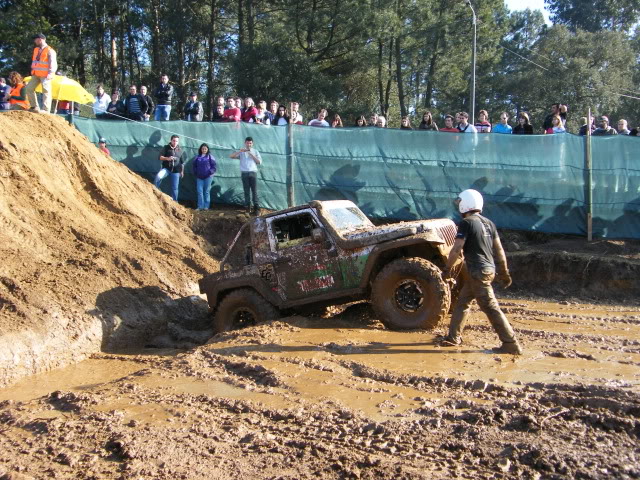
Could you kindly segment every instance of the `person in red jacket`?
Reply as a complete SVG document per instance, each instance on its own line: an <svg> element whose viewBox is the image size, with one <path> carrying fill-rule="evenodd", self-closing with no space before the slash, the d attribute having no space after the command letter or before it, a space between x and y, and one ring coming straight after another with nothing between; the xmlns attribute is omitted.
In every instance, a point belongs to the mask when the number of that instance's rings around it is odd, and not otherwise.
<svg viewBox="0 0 640 480"><path fill-rule="evenodd" d="M224 110L223 116L225 121L230 122L239 122L241 119L241 113L240 109L236 107L235 99L232 97L227 98L227 104L228 108Z"/></svg>
<svg viewBox="0 0 640 480"><path fill-rule="evenodd" d="M254 116L258 113L253 100L251 97L247 97L244 101L245 108L242 110L241 117L242 122L250 122L254 121Z"/></svg>

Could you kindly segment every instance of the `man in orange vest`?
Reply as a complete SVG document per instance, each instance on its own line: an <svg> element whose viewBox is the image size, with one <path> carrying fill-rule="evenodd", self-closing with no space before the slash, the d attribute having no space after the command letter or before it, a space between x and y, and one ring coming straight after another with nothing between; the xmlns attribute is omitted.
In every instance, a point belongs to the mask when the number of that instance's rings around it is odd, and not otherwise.
<svg viewBox="0 0 640 480"><path fill-rule="evenodd" d="M39 33L33 37L35 45L32 58L31 74L31 78L29 82L26 86L27 97L31 106L32 111L39 111L43 113L50 113L52 100L51 93L51 81L57 69L57 57L56 53L51 47L47 45L45 35ZM42 85L42 96L43 110L39 110L35 91L39 83Z"/></svg>

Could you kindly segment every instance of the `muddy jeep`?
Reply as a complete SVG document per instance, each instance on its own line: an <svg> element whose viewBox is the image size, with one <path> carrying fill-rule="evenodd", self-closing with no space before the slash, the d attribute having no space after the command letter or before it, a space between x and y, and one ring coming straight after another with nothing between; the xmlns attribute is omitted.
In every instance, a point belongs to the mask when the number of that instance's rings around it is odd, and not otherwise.
<svg viewBox="0 0 640 480"><path fill-rule="evenodd" d="M456 234L456 225L449 219L420 220L376 227L353 202L341 200L331 201L318 201L253 218L241 227L220 264L219 272L210 274L199 281L200 292L206 294L213 315L215 333L263 321L279 318L282 312L299 312L366 299L372 303L379 320L392 329L429 329L439 325L450 308L451 294L448 284L440 276Z"/></svg>

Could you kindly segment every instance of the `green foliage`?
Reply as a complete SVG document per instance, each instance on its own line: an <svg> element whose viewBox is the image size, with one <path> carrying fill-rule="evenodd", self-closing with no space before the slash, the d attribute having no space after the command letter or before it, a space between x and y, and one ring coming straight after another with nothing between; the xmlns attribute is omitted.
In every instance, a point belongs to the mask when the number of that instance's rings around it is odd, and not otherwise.
<svg viewBox="0 0 640 480"><path fill-rule="evenodd" d="M399 126L401 110L411 115L416 125L424 110L431 110L440 124L442 115L470 109L472 14L467 3L444 0L112 0L0 0L0 74L6 76L12 68L28 75L34 33L42 31L59 54L60 69L83 82L90 90L98 83L121 89L129 83L156 85L161 72L168 73L181 102L190 90L217 95L237 94L281 101L299 100L306 117L321 107L340 113L348 126L358 114L385 113L390 126ZM558 25L547 27L539 11L507 12L503 3L472 1L477 15L476 111L487 109L493 122L504 109L513 114L527 110L538 128L553 102L569 103L571 128L589 109L629 119L632 127L640 120L640 101L619 94L640 97L640 30L629 32L640 16L638 0L602 0L596 3L579 0L546 0Z"/></svg>
<svg viewBox="0 0 640 480"><path fill-rule="evenodd" d="M640 20L640 2L633 0L544 0L552 15L552 20L556 23L563 24L575 31L579 29L594 32L602 30L628 31Z"/></svg>

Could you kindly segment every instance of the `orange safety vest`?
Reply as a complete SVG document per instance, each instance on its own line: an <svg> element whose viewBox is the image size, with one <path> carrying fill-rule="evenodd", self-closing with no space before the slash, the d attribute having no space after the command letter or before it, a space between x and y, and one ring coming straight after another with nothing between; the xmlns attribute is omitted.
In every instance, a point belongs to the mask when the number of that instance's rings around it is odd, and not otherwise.
<svg viewBox="0 0 640 480"><path fill-rule="evenodd" d="M46 45L41 51L39 47L35 47L33 51L31 71L31 75L43 78L49 76L50 62L50 56L49 54L50 46Z"/></svg>
<svg viewBox="0 0 640 480"><path fill-rule="evenodd" d="M14 104L18 105L23 109L28 109L29 107L29 103L26 99L24 100L18 100L10 98L9 101L10 104ZM10 96L20 96L20 92L23 87L24 89L24 84L20 83L11 89L10 94Z"/></svg>

